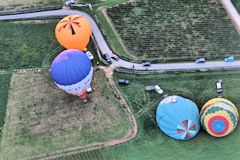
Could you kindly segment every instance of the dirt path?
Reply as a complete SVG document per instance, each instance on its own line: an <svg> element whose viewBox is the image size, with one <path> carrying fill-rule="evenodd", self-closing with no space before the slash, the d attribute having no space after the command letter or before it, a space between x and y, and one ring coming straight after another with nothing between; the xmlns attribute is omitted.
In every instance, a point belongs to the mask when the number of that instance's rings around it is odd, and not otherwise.
<svg viewBox="0 0 240 160"><path fill-rule="evenodd" d="M123 137L119 139L111 140L107 142L105 142L105 145L106 147L115 145L123 143L130 140L136 136L137 132L137 125L136 120L130 108L125 100L122 96L120 92L116 86L116 85L113 79L113 72L116 67L117 66L111 65L108 67L98 67L104 71L110 85L113 90L115 95L119 98L119 101L124 112L127 114L129 122L130 122L131 128L126 136Z"/></svg>

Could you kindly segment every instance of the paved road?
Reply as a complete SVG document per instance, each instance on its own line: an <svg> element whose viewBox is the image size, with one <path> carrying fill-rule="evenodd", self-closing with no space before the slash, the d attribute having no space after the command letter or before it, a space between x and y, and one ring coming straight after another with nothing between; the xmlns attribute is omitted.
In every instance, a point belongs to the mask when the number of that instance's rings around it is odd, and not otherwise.
<svg viewBox="0 0 240 160"><path fill-rule="evenodd" d="M105 40L98 26L91 16L83 12L78 11L74 10L66 10L60 9L62 10L58 10L39 12L23 14L0 16L0 20L11 20L31 18L41 17L58 16L62 16L75 14L83 16L87 18L90 22L92 26L93 30L93 34L96 40L100 50L103 54L107 53L111 56L113 56L113 54ZM149 67L147 67L147 70L173 71L184 70L189 70L210 69L225 69L240 68L240 61L230 62L232 63L227 63L223 61L219 62L207 62L203 64L187 63L180 63L158 64L153 64ZM126 61L120 59L119 61L112 61L114 66L121 67L131 69L133 69L133 65L135 70L146 70L146 67L144 67L140 64L130 62Z"/></svg>

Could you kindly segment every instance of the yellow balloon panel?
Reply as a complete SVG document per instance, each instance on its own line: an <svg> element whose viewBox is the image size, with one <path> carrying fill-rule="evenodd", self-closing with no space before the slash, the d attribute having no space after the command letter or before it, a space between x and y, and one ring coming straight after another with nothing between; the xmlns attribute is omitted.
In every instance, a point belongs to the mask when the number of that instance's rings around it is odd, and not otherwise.
<svg viewBox="0 0 240 160"><path fill-rule="evenodd" d="M234 104L230 101L226 99L222 98L214 98L205 103L201 110L200 114L201 118L200 119L202 127L211 135L215 137L223 137L229 134L234 130L237 125L238 120L239 116L238 111Z"/></svg>

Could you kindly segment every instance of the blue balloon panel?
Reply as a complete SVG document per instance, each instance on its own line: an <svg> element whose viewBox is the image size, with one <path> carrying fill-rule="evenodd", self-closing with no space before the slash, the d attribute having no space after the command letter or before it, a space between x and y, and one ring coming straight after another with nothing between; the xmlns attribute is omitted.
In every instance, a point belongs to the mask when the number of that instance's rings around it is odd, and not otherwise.
<svg viewBox="0 0 240 160"><path fill-rule="evenodd" d="M75 49L70 49L62 52L55 58L51 65L51 76L53 81L60 85L72 85L77 83L84 79L89 73L91 70L92 65L89 59L85 53Z"/></svg>

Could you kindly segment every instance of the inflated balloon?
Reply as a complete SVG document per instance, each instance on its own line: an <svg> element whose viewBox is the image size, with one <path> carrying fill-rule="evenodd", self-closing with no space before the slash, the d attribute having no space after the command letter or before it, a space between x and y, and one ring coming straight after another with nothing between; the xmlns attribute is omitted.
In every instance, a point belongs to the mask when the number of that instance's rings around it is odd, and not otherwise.
<svg viewBox="0 0 240 160"><path fill-rule="evenodd" d="M61 45L68 49L75 49L84 50L88 44L92 33L91 25L87 19L78 15L71 15L62 19L57 25L55 29L55 34L58 41Z"/></svg>
<svg viewBox="0 0 240 160"><path fill-rule="evenodd" d="M200 114L201 118L201 124L206 131L211 135L215 137L221 137L225 136L229 134L234 130L237 125L238 120L239 116L238 111L234 104L230 101L226 99L222 98L215 98L211 100L210 100L206 103L204 105L201 110Z"/></svg>
<svg viewBox="0 0 240 160"><path fill-rule="evenodd" d="M90 86L93 74L93 68L91 63L89 59L85 53L75 49L70 49L64 51L57 56L54 60L51 65L51 75L52 79L58 87L67 92L68 93L75 95L80 96L80 98L85 98L87 90Z"/></svg>
<svg viewBox="0 0 240 160"><path fill-rule="evenodd" d="M178 96L171 96L164 98L159 104L157 108L156 115L156 120L161 130L167 135L175 139L182 140L186 140L190 139L195 136L196 136L199 131L200 127L199 118L199 112L198 108L195 103L188 99Z"/></svg>

